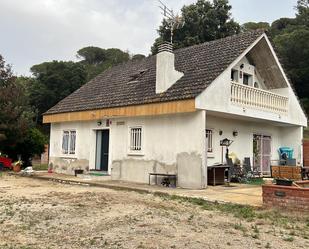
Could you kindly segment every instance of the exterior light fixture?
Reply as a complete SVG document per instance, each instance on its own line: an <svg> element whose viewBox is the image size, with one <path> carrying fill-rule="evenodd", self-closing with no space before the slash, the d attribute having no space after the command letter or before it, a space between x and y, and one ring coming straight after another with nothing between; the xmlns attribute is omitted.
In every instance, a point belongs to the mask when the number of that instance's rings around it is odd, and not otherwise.
<svg viewBox="0 0 309 249"><path fill-rule="evenodd" d="M100 122L99 120L97 123L98 126L101 126L102 124L101 120Z"/></svg>
<svg viewBox="0 0 309 249"><path fill-rule="evenodd" d="M234 137L238 136L238 131L233 131L233 133L232 133Z"/></svg>
<svg viewBox="0 0 309 249"><path fill-rule="evenodd" d="M221 129L219 132L220 137L223 133L223 131Z"/></svg>

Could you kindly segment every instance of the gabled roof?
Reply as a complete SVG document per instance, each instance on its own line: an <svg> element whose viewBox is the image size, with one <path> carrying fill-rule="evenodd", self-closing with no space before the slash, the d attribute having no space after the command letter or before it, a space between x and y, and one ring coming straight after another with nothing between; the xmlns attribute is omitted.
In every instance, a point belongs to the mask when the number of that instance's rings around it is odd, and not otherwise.
<svg viewBox="0 0 309 249"><path fill-rule="evenodd" d="M259 37L263 34L263 30L258 30L240 34L209 42L180 49L174 51L175 55L175 66L176 70L183 72L184 76L173 85L165 92L157 94L155 90L156 82L156 56L151 56L138 61L130 61L113 67L105 71L90 81L48 110L45 114L51 114L100 109L152 103L179 100L190 99L194 98L204 90L238 57Z"/></svg>

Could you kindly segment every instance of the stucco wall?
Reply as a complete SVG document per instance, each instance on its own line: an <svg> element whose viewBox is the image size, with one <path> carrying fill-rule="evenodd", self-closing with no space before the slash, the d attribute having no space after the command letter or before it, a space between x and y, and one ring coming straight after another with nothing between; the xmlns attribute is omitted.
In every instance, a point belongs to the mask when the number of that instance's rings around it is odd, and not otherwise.
<svg viewBox="0 0 309 249"><path fill-rule="evenodd" d="M292 147L294 150L294 156L300 165L302 162L302 150L301 146L302 142L302 127L284 127L274 123L266 122L257 122L228 118L218 117L207 115L207 120L206 127L213 130L213 153L208 153L207 164L211 165L218 162L221 163L222 153L220 144L220 140L227 138L234 141L229 148L230 153L234 152L241 161L246 157L250 157L252 164L253 152L253 134L257 134L270 135L272 139L271 142L272 160L278 160L279 158L278 148L284 146ZM234 137L232 133L237 130L238 136ZM220 137L219 133L220 129L223 133ZM224 149L223 153L225 153Z"/></svg>
<svg viewBox="0 0 309 249"><path fill-rule="evenodd" d="M194 113L148 117L124 118L110 119L110 136L109 159L109 171L114 179L148 183L148 173L152 172L169 173L177 173L179 186L187 188L201 188L205 186L206 173L205 172L205 137L204 133L206 116L204 111L198 111ZM97 122L72 122L53 124L51 126L50 149L50 161L57 170L57 172L73 174L73 169L68 166L74 162L75 168L91 169L95 169L95 158L96 130L106 128L106 120L102 120L102 125L98 126ZM129 126L143 126L143 151L142 155L131 155L129 152ZM72 129L76 130L76 154L70 157L61 154L62 132L66 129Z"/></svg>
<svg viewBox="0 0 309 249"><path fill-rule="evenodd" d="M205 155L202 153L205 149L204 129L205 125L205 115L203 111L190 114L154 117L132 118L121 119L125 122L125 125L113 127L111 132L113 141L112 170L112 179L133 180L139 182L148 182L148 173L152 172L169 173L178 173L178 183L180 187L199 188L203 187L202 170ZM128 155L128 126L141 125L144 130L144 152L142 156L138 155ZM116 141L123 141L121 142L116 145ZM187 168L191 169L189 174ZM192 161L188 160L190 157Z"/></svg>
<svg viewBox="0 0 309 249"><path fill-rule="evenodd" d="M285 124L289 124L307 126L307 120L305 115L291 87L274 89L269 90L269 91L287 96L289 98L288 109L287 115L275 113L267 111L260 109L245 107L232 104L230 100L231 98L231 70L234 66L240 63L236 61L237 62L233 63L209 86L196 98L196 108L200 109L204 109L208 111L224 113L259 119L268 120L278 122Z"/></svg>

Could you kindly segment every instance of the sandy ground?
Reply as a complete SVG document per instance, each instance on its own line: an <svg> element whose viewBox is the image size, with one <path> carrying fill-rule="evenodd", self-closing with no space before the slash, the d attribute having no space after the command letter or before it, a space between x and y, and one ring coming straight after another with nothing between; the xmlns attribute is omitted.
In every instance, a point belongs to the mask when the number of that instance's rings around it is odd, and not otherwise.
<svg viewBox="0 0 309 249"><path fill-rule="evenodd" d="M25 249L40 248L190 248L278 248L309 248L309 221L282 226L274 225L270 221L257 219L249 222L218 211L208 211L190 203L168 200L148 194L141 194L133 192L118 191L102 188L61 184L13 176L2 175L0 179L0 248L21 248Z"/></svg>

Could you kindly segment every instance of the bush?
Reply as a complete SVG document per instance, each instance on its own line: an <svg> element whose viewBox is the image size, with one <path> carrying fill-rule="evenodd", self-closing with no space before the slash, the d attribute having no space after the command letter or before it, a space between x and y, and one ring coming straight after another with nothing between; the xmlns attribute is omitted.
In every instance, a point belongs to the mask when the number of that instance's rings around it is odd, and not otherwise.
<svg viewBox="0 0 309 249"><path fill-rule="evenodd" d="M24 160L24 165L27 166L31 165L31 158L35 155L39 155L44 152L44 146L47 142L47 138L46 137L41 131L36 128L32 128L27 131L27 132L25 137L22 142L18 143L15 148L13 152L14 152L14 158L18 157L16 156L21 154L21 158L23 162Z"/></svg>

